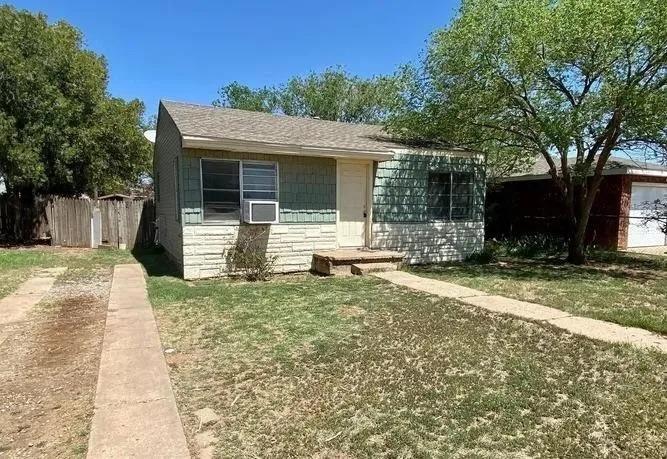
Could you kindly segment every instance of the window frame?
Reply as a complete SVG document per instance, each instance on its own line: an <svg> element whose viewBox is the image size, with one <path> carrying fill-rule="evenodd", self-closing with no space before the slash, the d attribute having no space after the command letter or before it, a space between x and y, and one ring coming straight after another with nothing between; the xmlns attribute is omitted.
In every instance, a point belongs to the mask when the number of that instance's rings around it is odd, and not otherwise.
<svg viewBox="0 0 667 459"><path fill-rule="evenodd" d="M474 208L475 192L474 188L475 180L475 173L471 171L447 171L429 170L428 173L426 191L427 189L426 205L429 221L434 222L468 222L475 221L474 214ZM430 201L429 188L432 174L447 175L449 176L448 214L446 218L437 218L432 215L430 211L431 206L429 206ZM465 195L457 194L457 196L468 196L471 200L471 201L466 218L458 218L454 219L452 215L455 182L453 177L457 174L466 174L470 176L471 181L468 185L471 187L470 194Z"/></svg>
<svg viewBox="0 0 667 459"><path fill-rule="evenodd" d="M161 190L160 181L159 166L155 169L153 181L154 191L155 200L158 204L160 201L160 188Z"/></svg>
<svg viewBox="0 0 667 459"><path fill-rule="evenodd" d="M243 167L244 163L253 164L266 164L275 165L276 177L276 186L275 191L276 195L276 199L247 199L253 201L280 202L279 198L280 196L279 185L280 187L279 165L279 161L259 160L248 160L224 158L199 157L200 187L201 217L202 224L217 225L239 225L243 220L243 206L244 196ZM233 162L238 163L239 183L239 213L240 217L238 221L234 220L206 220L204 212L204 202L203 161L214 161ZM222 190L220 189L211 189L214 190ZM225 190L232 191L230 189Z"/></svg>
<svg viewBox="0 0 667 459"><path fill-rule="evenodd" d="M181 223L181 197L180 174L180 163L179 156L175 156L173 164L174 170L174 177L175 181L174 183L175 205L175 218L178 223Z"/></svg>

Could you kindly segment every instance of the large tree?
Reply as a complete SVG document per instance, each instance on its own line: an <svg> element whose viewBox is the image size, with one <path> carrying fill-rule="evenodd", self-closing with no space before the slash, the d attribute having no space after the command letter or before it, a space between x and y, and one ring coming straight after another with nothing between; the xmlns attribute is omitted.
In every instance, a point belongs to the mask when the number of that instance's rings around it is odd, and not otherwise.
<svg viewBox="0 0 667 459"><path fill-rule="evenodd" d="M9 6L0 6L0 174L10 194L28 196L41 192L71 194L113 191L137 180L140 174L150 169L150 144L143 138L141 121L144 108L142 102L111 98L107 92L107 66L103 57L83 48L81 33L65 22L50 24L45 16L17 10Z"/></svg>
<svg viewBox="0 0 667 459"><path fill-rule="evenodd" d="M667 3L663 0L464 0L459 13L450 26L433 35L419 75L418 88L404 108L389 124L392 131L403 136L428 139L437 139L503 156L528 157L542 156L549 163L550 173L566 204L569 227L569 261L576 263L585 262L584 239L591 209L603 177L603 170L612 153L664 154L667 149Z"/></svg>
<svg viewBox="0 0 667 459"><path fill-rule="evenodd" d="M304 77L296 76L291 78L283 85L259 88L251 88L238 82L233 82L220 88L219 98L214 101L215 105L248 110L281 113L288 115L318 118L328 120L351 122L377 123L385 119L395 106L402 88L400 78L393 76L380 76L367 79L351 75L339 68L329 68L321 73L310 73Z"/></svg>

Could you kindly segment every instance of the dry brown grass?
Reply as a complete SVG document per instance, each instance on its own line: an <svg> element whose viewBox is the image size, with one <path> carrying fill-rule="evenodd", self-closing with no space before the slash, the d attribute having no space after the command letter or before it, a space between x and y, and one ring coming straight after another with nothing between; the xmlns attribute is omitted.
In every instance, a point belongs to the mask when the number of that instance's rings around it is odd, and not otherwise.
<svg viewBox="0 0 667 459"><path fill-rule="evenodd" d="M593 254L586 266L576 266L552 259L502 259L498 262L484 265L463 263L416 267L410 268L416 274L439 279L496 294L557 308L575 314L629 326L644 328L658 333L667 334L667 257L602 252Z"/></svg>
<svg viewBox="0 0 667 459"><path fill-rule="evenodd" d="M664 388L667 383L667 356L590 341L549 327L490 314L449 301L412 292L370 278L322 279L307 277L256 284L237 284L218 281L187 283L168 277L149 278L150 294L157 313L163 345L177 349L170 357L172 379L184 424L191 440L199 427L192 412L209 405L223 417L216 429L218 457L269 457L302 456L329 457L400 456L404 457L459 456L660 456L667 445L667 404Z"/></svg>

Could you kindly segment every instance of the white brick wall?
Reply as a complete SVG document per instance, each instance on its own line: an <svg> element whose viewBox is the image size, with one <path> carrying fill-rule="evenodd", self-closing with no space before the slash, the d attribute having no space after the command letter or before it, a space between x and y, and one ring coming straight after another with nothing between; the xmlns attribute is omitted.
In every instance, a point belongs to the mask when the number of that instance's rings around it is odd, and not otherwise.
<svg viewBox="0 0 667 459"><path fill-rule="evenodd" d="M406 254L405 261L412 264L431 263L460 260L469 254L483 249L484 239L484 222L435 222L433 223L373 223L373 233L372 248L398 251Z"/></svg>
<svg viewBox="0 0 667 459"><path fill-rule="evenodd" d="M266 254L278 256L275 268L276 272L294 272L310 270L313 251L336 249L336 224L277 224L266 226L268 232L262 242L266 244ZM185 279L194 279L219 276L225 274L225 264L223 252L234 246L237 240L240 228L249 229L254 227L235 225L186 225L183 229L183 266Z"/></svg>

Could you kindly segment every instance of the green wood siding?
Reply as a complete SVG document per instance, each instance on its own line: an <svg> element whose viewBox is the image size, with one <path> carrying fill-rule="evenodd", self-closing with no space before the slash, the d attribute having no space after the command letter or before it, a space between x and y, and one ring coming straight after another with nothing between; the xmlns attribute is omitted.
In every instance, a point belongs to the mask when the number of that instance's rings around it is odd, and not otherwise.
<svg viewBox="0 0 667 459"><path fill-rule="evenodd" d="M154 148L154 176L156 180L156 189L160 189L156 196L156 213L158 218L159 238L160 243L178 265L182 267L182 227L178 219L178 210L183 204L177 200L177 193L178 185L175 180L176 176L174 164L180 156L182 151L180 134L173 120L164 107L160 103L159 111L156 142ZM179 183L183 183L182 175Z"/></svg>
<svg viewBox="0 0 667 459"><path fill-rule="evenodd" d="M377 163L373 193L373 221L378 223L401 222L414 222L421 223L431 221L427 209L428 174L432 171L443 172L470 172L474 174L474 194L472 216L472 221L482 221L484 216L485 180L484 165L481 159L448 156L437 154L397 154L393 160Z"/></svg>
<svg viewBox="0 0 667 459"><path fill-rule="evenodd" d="M200 158L274 161L278 163L279 173L279 187L280 219L281 223L334 223L336 218L336 163L334 159L309 157L274 155L198 150L185 150L183 158L183 191L184 195L183 218L184 224L202 224L200 177Z"/></svg>

